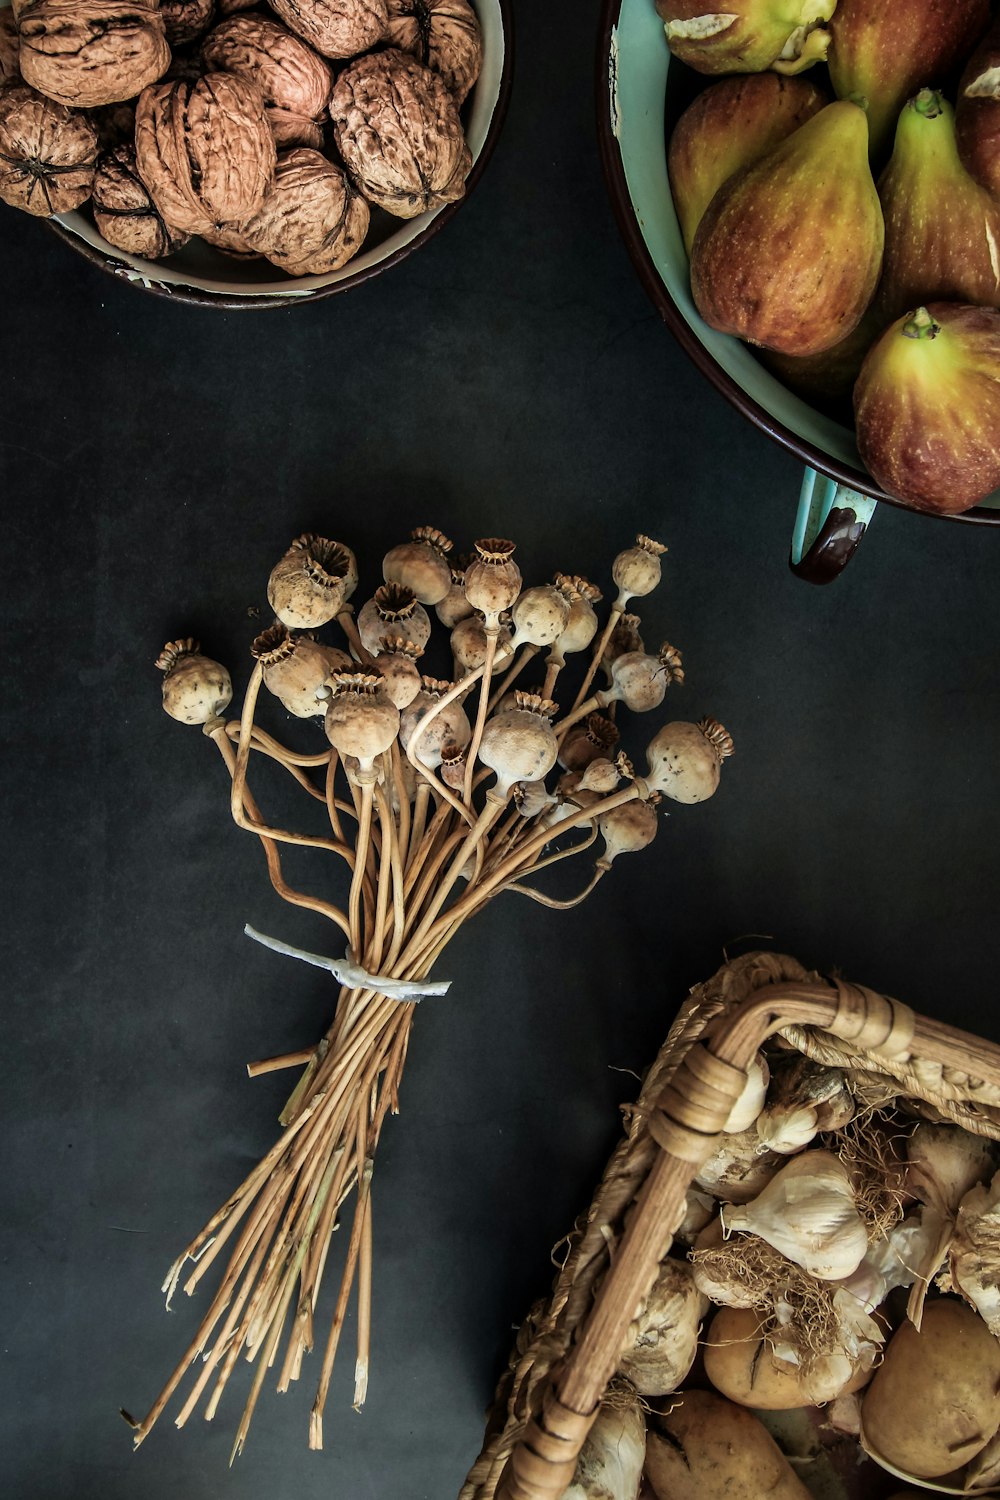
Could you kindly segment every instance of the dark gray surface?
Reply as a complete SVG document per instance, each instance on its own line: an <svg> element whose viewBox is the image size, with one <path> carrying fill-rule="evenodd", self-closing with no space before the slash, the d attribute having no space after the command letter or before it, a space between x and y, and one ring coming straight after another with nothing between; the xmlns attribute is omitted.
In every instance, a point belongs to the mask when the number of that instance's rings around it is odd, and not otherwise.
<svg viewBox="0 0 1000 1500"><path fill-rule="evenodd" d="M517 1320L550 1282L549 1249L585 1204L634 1086L686 989L757 933L816 967L832 967L968 1028L996 1035L998 837L997 536L882 509L849 573L825 591L795 581L785 567L798 467L723 404L672 343L635 282L599 178L591 103L596 4L520 2L517 71L508 125L486 179L453 223L414 260L345 297L286 312L232 316L170 305L99 274L29 218L2 212L0 482L5 499L4 780L8 845L2 968L6 981L0 1474L19 1499L451 1500L478 1449L486 1404ZM398 1119L387 1124L376 1168L375 1368L364 1415L349 1410L349 1349L330 1396L327 1453L305 1450L316 1358L294 1395L263 1395L244 1458L225 1468L239 1403L231 1391L214 1424L161 1425L136 1457L116 1408L144 1410L195 1328L199 1308L182 1298L168 1317L157 1289L168 1263L271 1141L283 1080L246 1081L244 1061L314 1041L329 1017L330 988L242 938L243 921L310 945L323 933L271 894L257 847L229 822L223 770L210 744L162 716L153 659L164 639L194 631L242 676L269 565L301 528L325 530L354 544L373 582L383 547L425 520L457 535L510 534L530 580L567 568L607 581L610 558L639 528L670 542L665 584L644 609L652 641L666 635L684 650L689 676L673 712L722 717L739 744L714 803L675 812L651 851L623 862L586 908L560 915L508 897L467 929L442 966L455 988L419 1014Z"/></svg>

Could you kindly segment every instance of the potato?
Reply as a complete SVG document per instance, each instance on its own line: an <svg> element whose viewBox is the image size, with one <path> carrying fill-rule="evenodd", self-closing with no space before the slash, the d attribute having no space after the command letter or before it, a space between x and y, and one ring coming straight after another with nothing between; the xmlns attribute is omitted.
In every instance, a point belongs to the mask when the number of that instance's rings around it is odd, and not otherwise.
<svg viewBox="0 0 1000 1500"><path fill-rule="evenodd" d="M810 1500L809 1493L794 1473L778 1446L753 1414L710 1391L688 1391L671 1403L667 1414L652 1419L647 1435L646 1476L658 1500L761 1500Z"/></svg>
<svg viewBox="0 0 1000 1500"><path fill-rule="evenodd" d="M861 1404L862 1443L904 1473L921 1478L936 1478L960 1468L983 1449L1000 1427L1000 1341L991 1334L979 1314L957 1299L944 1297L925 1304L920 1333L907 1321L896 1331Z"/></svg>
<svg viewBox="0 0 1000 1500"><path fill-rule="evenodd" d="M704 1351L705 1372L712 1384L728 1398L742 1405L762 1410L790 1410L831 1400L858 1390L871 1378L871 1369L852 1374L846 1357L836 1356L821 1362L808 1374L785 1362L775 1359L760 1332L760 1315L752 1309L724 1307L716 1314L707 1333Z"/></svg>

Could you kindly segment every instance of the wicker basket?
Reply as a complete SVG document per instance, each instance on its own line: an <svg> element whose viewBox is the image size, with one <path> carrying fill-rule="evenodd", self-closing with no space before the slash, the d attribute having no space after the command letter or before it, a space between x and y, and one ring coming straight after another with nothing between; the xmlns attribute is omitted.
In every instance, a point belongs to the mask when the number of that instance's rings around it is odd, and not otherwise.
<svg viewBox="0 0 1000 1500"><path fill-rule="evenodd" d="M775 1033L815 1061L848 1071L853 1091L874 1108L903 1096L917 1112L956 1123L973 1133L1000 1141L1000 1047L913 1013L908 1007L865 988L812 973L788 956L757 952L734 959L689 995L645 1080L639 1100L627 1116L627 1135L612 1154L585 1221L571 1234L569 1251L548 1303L537 1306L521 1328L509 1368L501 1380L482 1451L461 1492L460 1500L558 1500L573 1477L577 1456L629 1339L629 1328L682 1219L688 1186L711 1151L745 1079L745 1069L764 1040ZM627 1232L622 1232L624 1214L635 1201Z"/></svg>

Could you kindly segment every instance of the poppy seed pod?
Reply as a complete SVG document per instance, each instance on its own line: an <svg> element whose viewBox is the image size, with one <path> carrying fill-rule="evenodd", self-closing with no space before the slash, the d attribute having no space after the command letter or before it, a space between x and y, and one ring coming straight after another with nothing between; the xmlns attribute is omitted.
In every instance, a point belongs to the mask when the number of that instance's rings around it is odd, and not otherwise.
<svg viewBox="0 0 1000 1500"><path fill-rule="evenodd" d="M612 667L612 685L607 691L596 695L603 707L614 701L622 701L631 711L644 712L656 707L663 701L667 688L675 678L674 673L676 669L663 659L663 654L657 656L631 651L618 657Z"/></svg>
<svg viewBox="0 0 1000 1500"><path fill-rule="evenodd" d="M229 673L224 666L200 654L199 641L187 638L165 644L155 664L164 673L163 690L163 707L168 714L180 722L190 724L213 725L232 699L232 685Z"/></svg>
<svg viewBox="0 0 1000 1500"><path fill-rule="evenodd" d="M452 567L451 572L451 583L448 593L434 608L439 621L450 630L461 621L473 614L473 607L466 598L464 585L465 567Z"/></svg>
<svg viewBox="0 0 1000 1500"><path fill-rule="evenodd" d="M555 799L547 790L543 781L527 781L515 784L513 791L513 798L519 814L523 819L530 819L543 812L553 804Z"/></svg>
<svg viewBox="0 0 1000 1500"><path fill-rule="evenodd" d="M435 606L445 599L451 588L452 580L448 554L453 550L453 543L434 527L417 527L411 534L411 540L390 550L383 559L383 577L385 581L403 584L412 591L419 603L426 606Z"/></svg>
<svg viewBox="0 0 1000 1500"><path fill-rule="evenodd" d="M564 631L570 615L570 602L556 586L550 584L529 588L519 595L512 608L511 614L515 632L513 642L515 648L524 644L540 647L553 644Z"/></svg>
<svg viewBox="0 0 1000 1500"><path fill-rule="evenodd" d="M689 804L707 800L717 790L723 760L733 753L733 740L722 725L711 719L706 719L697 724L682 722L669 723L659 730L647 748L648 771L646 781L649 788L661 792L671 800Z"/></svg>
<svg viewBox="0 0 1000 1500"><path fill-rule="evenodd" d="M613 662L621 655L632 651L643 652L645 647L639 628L640 620L638 614L626 613L620 616L602 653L601 665L610 686L612 679Z"/></svg>
<svg viewBox="0 0 1000 1500"><path fill-rule="evenodd" d="M415 750L415 759L430 770L441 765L443 747L450 743L465 748L471 738L471 727L462 705L456 700L448 704L436 714L420 737ZM425 676L421 680L421 690L402 714L400 725L400 741L404 751L408 749L420 722L434 706L453 687L451 683Z"/></svg>
<svg viewBox="0 0 1000 1500"><path fill-rule="evenodd" d="M461 791L464 785L466 764L466 752L464 747L460 746L454 741L448 741L442 746L440 770L442 779L447 786L456 791Z"/></svg>
<svg viewBox="0 0 1000 1500"><path fill-rule="evenodd" d="M549 654L549 660L553 665L564 666L566 655L585 650L591 643L597 631L598 621L594 605L602 596L600 590L581 577L572 577L557 573L554 579L554 585L569 602L569 613L562 633L555 641Z"/></svg>
<svg viewBox="0 0 1000 1500"><path fill-rule="evenodd" d="M543 780L556 762L557 741L550 718L557 708L556 703L533 694L518 692L516 696L517 707L496 716L486 723L479 749L479 759L496 773L497 781L491 795L506 800L516 782Z"/></svg>
<svg viewBox="0 0 1000 1500"><path fill-rule="evenodd" d="M451 634L450 643L453 656L457 664L468 674L484 665L487 654L487 635L483 619L475 614L471 614L456 625ZM509 645L511 640L509 628L500 627L498 647L493 660L491 676L506 665L509 651L500 651L500 647Z"/></svg>
<svg viewBox="0 0 1000 1500"><path fill-rule="evenodd" d="M267 591L268 601L280 621L291 629L311 629L326 623L338 614L355 589L358 577L356 560L352 551L341 543L311 534L304 534L295 540L270 574Z"/></svg>
<svg viewBox="0 0 1000 1500"><path fill-rule="evenodd" d="M333 673L330 682L332 693L326 712L324 726L327 738L341 757L353 757L359 762L359 776L368 779L372 776L375 758L389 749L400 728L400 713L385 691L381 674L354 671Z"/></svg>
<svg viewBox="0 0 1000 1500"><path fill-rule="evenodd" d="M607 795L616 789L621 779L621 775L616 763L604 758L595 758L579 774L578 789L596 792L602 795Z"/></svg>
<svg viewBox="0 0 1000 1500"><path fill-rule="evenodd" d="M607 716L594 712L568 731L560 746L559 763L565 770L582 770L593 760L607 755L620 738L617 726Z"/></svg>
<svg viewBox="0 0 1000 1500"><path fill-rule="evenodd" d="M621 854L638 851L652 842L656 835L658 827L656 805L660 798L656 794L647 800L629 802L612 809L598 818L598 826L604 839L605 849L602 861L609 865Z"/></svg>
<svg viewBox="0 0 1000 1500"><path fill-rule="evenodd" d="M521 590L522 577L519 567L512 561L516 543L503 539L489 538L475 542L475 555L466 567L464 583L466 598L472 607L484 614L487 627L495 627L502 612L510 609Z"/></svg>
<svg viewBox="0 0 1000 1500"><path fill-rule="evenodd" d="M421 688L421 675L416 664L423 652L421 647L401 636L391 635L381 638L379 652L374 661L375 668L383 674L385 691L400 711L410 704Z"/></svg>
<svg viewBox="0 0 1000 1500"><path fill-rule="evenodd" d="M373 597L363 605L357 616L357 627L363 646L374 656L379 652L381 639L389 635L400 637L424 649L430 637L431 626L429 617L411 589L399 583L388 583L377 589Z"/></svg>
<svg viewBox="0 0 1000 1500"><path fill-rule="evenodd" d="M630 598L646 596L659 584L661 576L660 556L667 550L665 546L639 533L635 546L626 549L617 556L612 567L612 576L619 589L617 607L622 610Z"/></svg>
<svg viewBox="0 0 1000 1500"><path fill-rule="evenodd" d="M353 671L353 664L346 652L315 640L311 634L293 634L280 622L260 634L251 644L251 653L262 666L264 684L281 702L288 712L297 717L307 718L324 714L326 704L317 697L331 675L338 671Z"/></svg>

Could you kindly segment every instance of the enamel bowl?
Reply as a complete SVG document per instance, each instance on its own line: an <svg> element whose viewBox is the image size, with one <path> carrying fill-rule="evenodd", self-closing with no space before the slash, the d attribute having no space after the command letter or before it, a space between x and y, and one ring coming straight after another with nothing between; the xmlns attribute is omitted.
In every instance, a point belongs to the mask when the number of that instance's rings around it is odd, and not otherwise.
<svg viewBox="0 0 1000 1500"><path fill-rule="evenodd" d="M666 162L666 144L672 124L705 80L672 58L652 0L603 0L598 57L598 130L604 173L619 225L642 284L671 330L701 370L738 410L803 461L805 469L791 546L791 564L796 572L816 583L835 578L857 548L877 503L902 504L883 493L861 464L852 430L818 411L785 387L760 364L747 346L731 336L718 333L703 322L692 301L686 255L670 193ZM941 519L981 525L1000 525L1000 492L965 514Z"/></svg>
<svg viewBox="0 0 1000 1500"><path fill-rule="evenodd" d="M411 220L401 220L373 207L369 235L361 252L337 272L293 278L265 261L240 262L201 242L192 242L170 258L155 262L126 254L106 244L84 209L45 221L70 245L98 266L138 287L183 301L230 309L287 306L344 291L385 270L415 251L454 216L480 179L500 133L509 95L513 60L512 0L472 0L483 30L484 58L481 74L461 112L473 160L464 198Z"/></svg>

